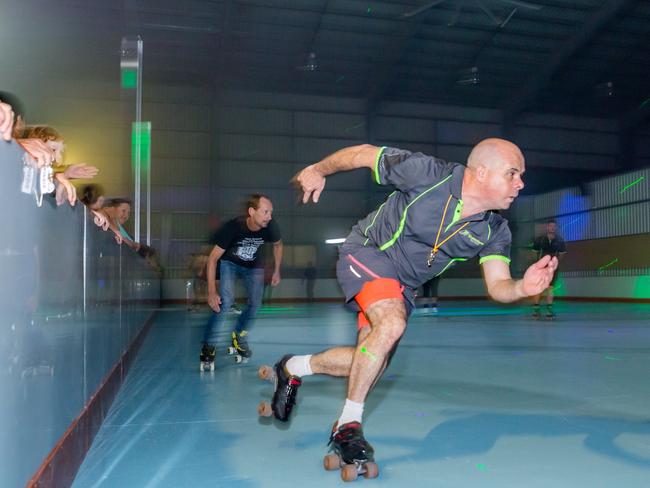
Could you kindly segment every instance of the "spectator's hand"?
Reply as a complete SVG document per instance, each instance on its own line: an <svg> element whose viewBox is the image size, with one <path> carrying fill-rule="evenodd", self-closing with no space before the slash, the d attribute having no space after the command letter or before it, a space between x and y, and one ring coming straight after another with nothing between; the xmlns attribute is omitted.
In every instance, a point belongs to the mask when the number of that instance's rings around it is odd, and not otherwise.
<svg viewBox="0 0 650 488"><path fill-rule="evenodd" d="M94 210L90 210L93 214L94 218L93 217L94 223L99 227L103 229L101 230L107 231L109 227L109 223L106 217L102 214L101 213Z"/></svg>
<svg viewBox="0 0 650 488"><path fill-rule="evenodd" d="M98 174L99 170L95 166L89 165L82 163L67 166L64 172L65 177L69 179L88 179L92 178Z"/></svg>
<svg viewBox="0 0 650 488"><path fill-rule="evenodd" d="M212 310L218 313L220 311L221 299L218 293L214 292L216 293L209 293L208 296L208 303Z"/></svg>
<svg viewBox="0 0 650 488"><path fill-rule="evenodd" d="M10 141L12 137L13 124L14 118L14 113L11 106L5 103L0 102L0 137L6 141Z"/></svg>
<svg viewBox="0 0 650 488"><path fill-rule="evenodd" d="M534 296L539 294L549 287L558 264L557 258L547 255L531 265L525 272L522 282L523 291L526 296Z"/></svg>
<svg viewBox="0 0 650 488"><path fill-rule="evenodd" d="M117 233L114 233L114 236L116 241L118 245L122 245L123 241L123 239L121 235Z"/></svg>
<svg viewBox="0 0 650 488"><path fill-rule="evenodd" d="M47 144L39 139L31 138L33 139L18 139L17 141L34 160L38 169L51 164L55 159L55 151L46 145Z"/></svg>
<svg viewBox="0 0 650 488"><path fill-rule="evenodd" d="M279 271L277 271L273 273L271 281L271 285L274 287L278 285L279 284L281 280L281 276Z"/></svg>
<svg viewBox="0 0 650 488"><path fill-rule="evenodd" d="M325 186L326 179L319 171L315 169L315 165L310 165L295 175L291 181L303 194L302 201L304 204L308 203L311 197L314 203L317 203L322 192Z"/></svg>
<svg viewBox="0 0 650 488"><path fill-rule="evenodd" d="M57 195L57 205L60 205L67 199L71 206L74 206L76 201L76 189L64 175L63 173L55 173L55 178L59 184L56 195ZM65 190L65 194L61 193L61 200L59 203L59 188L64 186Z"/></svg>

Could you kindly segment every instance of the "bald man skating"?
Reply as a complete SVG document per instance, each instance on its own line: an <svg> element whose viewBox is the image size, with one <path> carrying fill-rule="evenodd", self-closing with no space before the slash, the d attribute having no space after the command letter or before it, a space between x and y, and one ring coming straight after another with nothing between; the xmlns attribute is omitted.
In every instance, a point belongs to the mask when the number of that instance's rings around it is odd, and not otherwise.
<svg viewBox="0 0 650 488"><path fill-rule="evenodd" d="M302 377L315 374L349 377L346 403L329 439L334 453L325 458L326 469L342 468L343 480L355 479L360 472L369 478L377 475L373 448L364 438L361 423L366 397L388 365L406 328L407 320L414 307L414 290L423 283L443 273L457 262L479 256L488 293L497 302L510 302L536 295L548 287L557 266L557 258L546 256L530 266L521 280L513 280L509 271L511 236L506 220L492 210L507 209L523 187L524 157L517 146L503 139L485 139L473 148L466 166L399 149L364 145L345 148L304 169L293 178L303 193L303 202L318 201L328 175L363 167L369 168L376 183L396 188L381 206L355 225L340 250L337 277L349 305L358 311L358 337L356 347L339 347L308 356L284 356L274 367L276 386L271 409L277 419L288 421Z"/></svg>

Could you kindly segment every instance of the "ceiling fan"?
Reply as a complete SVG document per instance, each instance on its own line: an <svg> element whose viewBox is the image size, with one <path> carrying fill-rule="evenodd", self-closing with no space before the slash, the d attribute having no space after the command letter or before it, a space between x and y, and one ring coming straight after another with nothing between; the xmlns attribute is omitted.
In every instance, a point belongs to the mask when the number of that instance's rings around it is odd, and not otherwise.
<svg viewBox="0 0 650 488"><path fill-rule="evenodd" d="M310 52L308 56L307 61L305 65L297 66L294 68L300 71L304 71L308 72L315 71L318 69L318 65L317 61L316 54L315 52Z"/></svg>
<svg viewBox="0 0 650 488"><path fill-rule="evenodd" d="M505 19L501 19L490 10L485 4L483 0L474 0L480 9L486 13L495 24L502 28L508 23L517 10L517 8L522 8L536 11L541 10L543 6L525 1L521 0L493 0L514 7L510 13ZM402 18L410 18L418 15L438 5L443 3L448 0L433 0L402 14ZM461 10L466 0L457 0L458 4L454 18L448 25L455 25Z"/></svg>

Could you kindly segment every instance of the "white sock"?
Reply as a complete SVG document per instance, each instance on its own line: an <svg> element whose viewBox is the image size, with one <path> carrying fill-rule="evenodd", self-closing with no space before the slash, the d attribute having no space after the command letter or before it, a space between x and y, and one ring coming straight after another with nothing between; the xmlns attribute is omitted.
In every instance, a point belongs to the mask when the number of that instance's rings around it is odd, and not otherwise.
<svg viewBox="0 0 650 488"><path fill-rule="evenodd" d="M339 427L347 423L355 421L361 423L365 403L358 403L353 401L347 398L344 407L338 422Z"/></svg>
<svg viewBox="0 0 650 488"><path fill-rule="evenodd" d="M300 377L313 375L313 373L310 364L310 360L313 355L305 355L301 356L294 356L288 360L285 366L288 372L292 375Z"/></svg>

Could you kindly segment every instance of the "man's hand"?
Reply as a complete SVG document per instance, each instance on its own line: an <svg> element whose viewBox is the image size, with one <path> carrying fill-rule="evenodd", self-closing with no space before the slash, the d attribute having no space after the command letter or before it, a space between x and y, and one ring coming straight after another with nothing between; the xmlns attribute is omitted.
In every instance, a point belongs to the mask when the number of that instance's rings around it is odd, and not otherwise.
<svg viewBox="0 0 650 488"><path fill-rule="evenodd" d="M271 286L275 287L276 286L280 283L281 279L280 271L275 271L272 276L271 282Z"/></svg>
<svg viewBox="0 0 650 488"><path fill-rule="evenodd" d="M0 137L6 141L10 141L12 137L13 126L14 118L14 113L11 106L5 103L0 102Z"/></svg>
<svg viewBox="0 0 650 488"><path fill-rule="evenodd" d="M310 165L295 175L291 181L297 188L301 190L303 194L302 201L304 204L308 203L311 197L314 203L317 203L322 192L325 186L326 179L315 167L315 165Z"/></svg>
<svg viewBox="0 0 650 488"><path fill-rule="evenodd" d="M55 159L55 151L46 145L46 143L37 138L32 138L30 139L18 139L17 141L35 161L38 168L41 168L48 165L51 165Z"/></svg>
<svg viewBox="0 0 650 488"><path fill-rule="evenodd" d="M56 173L55 178L59 184L57 188L56 195L57 205L61 205L65 201L66 197L71 206L74 206L76 199L76 190L69 180L65 177L63 173ZM58 189L64 186L65 193L61 190Z"/></svg>
<svg viewBox="0 0 650 488"><path fill-rule="evenodd" d="M211 308L216 312L220 312L221 299L218 293L214 292L215 293L209 293L208 296L208 303Z"/></svg>
<svg viewBox="0 0 650 488"><path fill-rule="evenodd" d="M89 165L82 163L74 164L67 166L64 172L65 177L69 179L88 179L92 178L98 174L99 170L95 166Z"/></svg>
<svg viewBox="0 0 650 488"><path fill-rule="evenodd" d="M531 265L526 271L521 283L523 293L527 296L534 296L539 294L549 287L558 265L558 261L556 257L552 257L547 255Z"/></svg>

